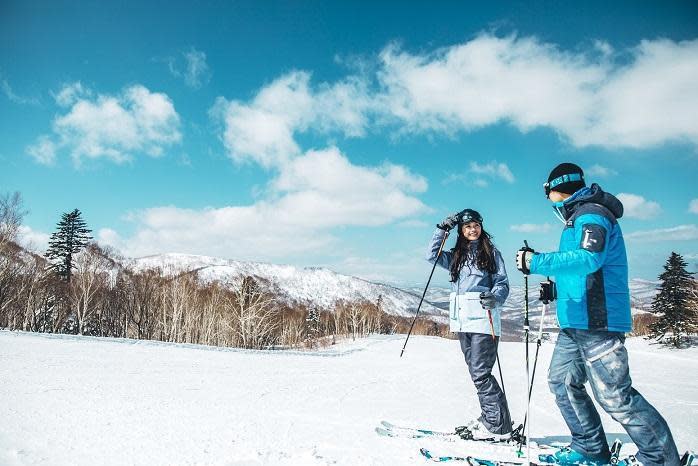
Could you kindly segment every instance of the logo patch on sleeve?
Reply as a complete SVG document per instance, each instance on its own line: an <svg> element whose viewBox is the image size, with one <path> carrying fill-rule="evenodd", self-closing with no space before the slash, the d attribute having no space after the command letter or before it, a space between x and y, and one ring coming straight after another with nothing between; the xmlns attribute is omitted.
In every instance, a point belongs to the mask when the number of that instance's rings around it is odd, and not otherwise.
<svg viewBox="0 0 698 466"><path fill-rule="evenodd" d="M581 248L592 252L599 252L604 250L605 244L606 229L602 226L597 224L585 224L583 227L583 234L581 242Z"/></svg>

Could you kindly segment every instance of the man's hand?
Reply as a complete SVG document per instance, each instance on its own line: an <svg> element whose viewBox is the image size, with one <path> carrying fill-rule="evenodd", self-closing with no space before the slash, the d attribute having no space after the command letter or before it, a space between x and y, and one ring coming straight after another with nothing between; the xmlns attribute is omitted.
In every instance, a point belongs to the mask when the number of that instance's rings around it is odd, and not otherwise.
<svg viewBox="0 0 698 466"><path fill-rule="evenodd" d="M518 270L527 275L530 274L530 265L533 257L536 253L532 248L528 247L524 247L518 250L516 258L516 266Z"/></svg>

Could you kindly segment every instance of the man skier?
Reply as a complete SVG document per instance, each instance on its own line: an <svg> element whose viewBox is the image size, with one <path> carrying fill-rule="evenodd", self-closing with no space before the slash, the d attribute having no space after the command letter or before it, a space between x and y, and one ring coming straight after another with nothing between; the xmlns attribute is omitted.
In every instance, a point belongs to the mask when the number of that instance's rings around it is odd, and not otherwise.
<svg viewBox="0 0 698 466"><path fill-rule="evenodd" d="M558 252L538 253L527 247L517 251L516 267L525 274L555 275L557 282L558 299L557 312L560 330L548 374L549 387L572 435L571 445L555 453L556 460L563 465L579 464L600 465L609 463L610 453L601 420L584 385L589 381L595 398L605 411L623 426L639 450L636 457L644 466L679 465L678 452L667 423L652 405L632 387L624 334L632 330L628 281L628 269L624 240L617 219L623 215L623 206L615 196L605 192L596 184L586 187L582 169L575 164L563 163L554 168L544 186L547 197L552 203L557 217L565 223Z"/></svg>

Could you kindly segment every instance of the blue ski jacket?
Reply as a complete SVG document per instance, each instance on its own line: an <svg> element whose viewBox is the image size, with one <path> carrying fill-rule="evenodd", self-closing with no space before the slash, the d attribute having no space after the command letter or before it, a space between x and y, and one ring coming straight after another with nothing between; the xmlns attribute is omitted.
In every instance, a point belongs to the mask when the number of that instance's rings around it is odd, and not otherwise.
<svg viewBox="0 0 698 466"><path fill-rule="evenodd" d="M614 196L605 192L595 183L590 187L582 188L562 203L560 212L566 221L560 240L559 252L537 253L533 256L530 267L531 273L555 276L558 290L557 315L560 328L568 328L627 332L632 331L626 250L621 229L617 221L623 214L623 204Z"/></svg>

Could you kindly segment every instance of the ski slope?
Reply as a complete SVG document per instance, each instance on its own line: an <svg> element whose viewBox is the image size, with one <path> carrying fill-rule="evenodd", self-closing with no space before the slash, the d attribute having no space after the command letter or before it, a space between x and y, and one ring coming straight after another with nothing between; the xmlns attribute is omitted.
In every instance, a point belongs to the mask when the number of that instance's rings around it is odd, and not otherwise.
<svg viewBox="0 0 698 466"><path fill-rule="evenodd" d="M400 439L376 436L374 429L383 418L396 423L449 429L479 415L477 399L456 341L430 337L412 336L403 358L398 358L405 336L376 336L312 352L263 352L126 340L0 331L0 465L159 465L202 464L246 466L269 465L389 465L427 464L417 450L423 445L440 453L487 454L494 447L436 440ZM633 337L627 341L635 387L649 399L667 419L681 451L698 445L698 389L696 383L698 348L677 351L659 347ZM568 434L546 385L545 376L553 345L542 345L534 394L531 436L544 442L569 440ZM522 420L525 400L524 344L504 343L500 346L505 384L514 419ZM617 437L625 441L624 454L636 451L622 428L603 413L604 422L610 441Z"/></svg>

